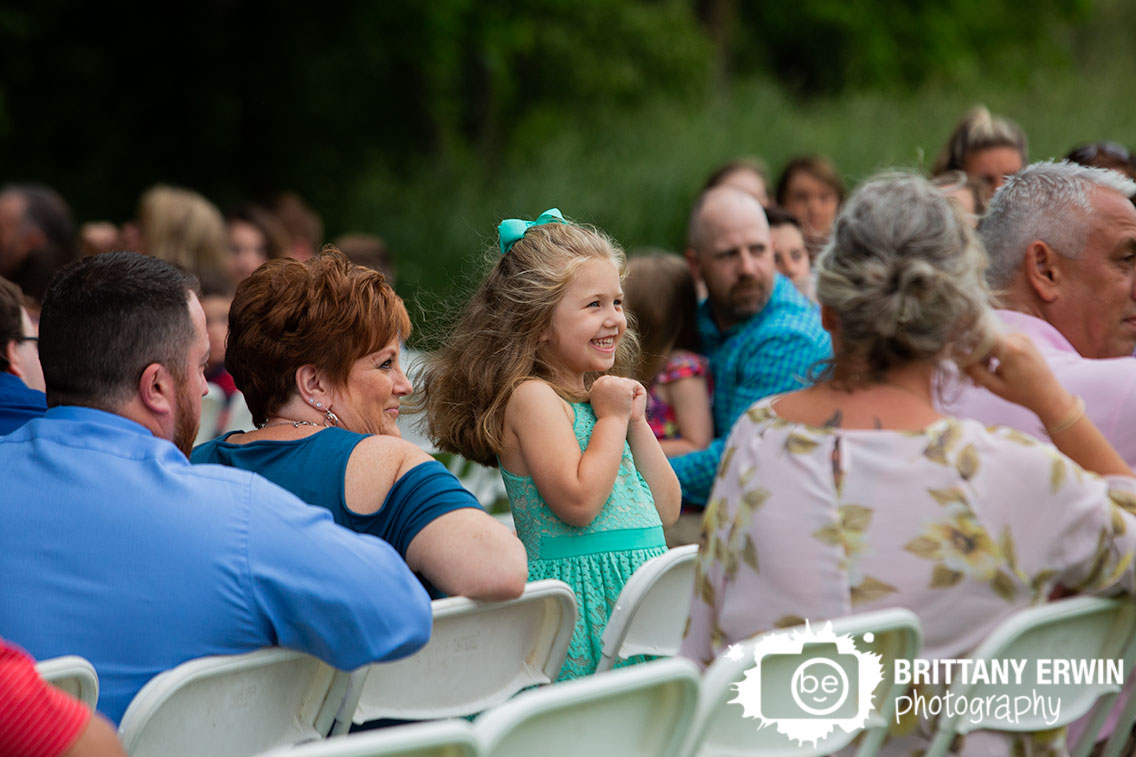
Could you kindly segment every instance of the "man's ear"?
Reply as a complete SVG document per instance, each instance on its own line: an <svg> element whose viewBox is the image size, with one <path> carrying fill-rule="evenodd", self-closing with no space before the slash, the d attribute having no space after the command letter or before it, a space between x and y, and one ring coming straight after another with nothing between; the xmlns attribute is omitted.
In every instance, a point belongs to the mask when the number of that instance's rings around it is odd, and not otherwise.
<svg viewBox="0 0 1136 757"><path fill-rule="evenodd" d="M1034 240L1027 247L1023 263L1026 280L1039 299L1046 303L1051 303L1057 300L1059 295L1059 288L1062 282L1061 257L1052 247L1040 240Z"/></svg>
<svg viewBox="0 0 1136 757"><path fill-rule="evenodd" d="M155 416L171 415L175 412L178 386L174 376L166 367L159 363L151 363L143 371L139 381L139 396L143 404Z"/></svg>

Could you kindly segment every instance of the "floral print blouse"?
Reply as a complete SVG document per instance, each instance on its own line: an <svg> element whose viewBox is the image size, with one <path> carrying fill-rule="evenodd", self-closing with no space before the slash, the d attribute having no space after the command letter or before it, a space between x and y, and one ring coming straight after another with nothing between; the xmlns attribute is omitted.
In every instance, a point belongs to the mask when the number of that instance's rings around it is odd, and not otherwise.
<svg viewBox="0 0 1136 757"><path fill-rule="evenodd" d="M942 418L921 431L863 430L814 427L781 419L774 413L775 396L756 403L739 419L730 436L705 514L693 596L681 653L705 667L729 645L762 631L897 605L915 612L924 630L923 658L962 658L1015 610L1045 601L1058 584L1079 593L1136 592L1132 557L1136 546L1136 479L1091 475L1051 446L1009 428L986 428L976 421Z"/></svg>

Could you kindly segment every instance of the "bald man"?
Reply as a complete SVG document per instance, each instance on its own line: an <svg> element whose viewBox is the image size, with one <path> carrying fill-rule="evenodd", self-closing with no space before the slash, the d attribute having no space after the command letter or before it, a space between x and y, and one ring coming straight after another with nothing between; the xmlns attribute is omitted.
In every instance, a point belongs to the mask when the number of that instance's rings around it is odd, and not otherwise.
<svg viewBox="0 0 1136 757"><path fill-rule="evenodd" d="M768 395L805 388L809 368L832 356L831 341L820 324L819 310L791 282L776 271L770 231L763 208L753 196L725 185L704 191L691 214L685 255L694 277L705 285L708 296L698 309L697 324L704 351L709 358L714 381L713 412L716 438L707 449L671 459L687 502L705 504L727 436L735 420L753 403Z"/></svg>

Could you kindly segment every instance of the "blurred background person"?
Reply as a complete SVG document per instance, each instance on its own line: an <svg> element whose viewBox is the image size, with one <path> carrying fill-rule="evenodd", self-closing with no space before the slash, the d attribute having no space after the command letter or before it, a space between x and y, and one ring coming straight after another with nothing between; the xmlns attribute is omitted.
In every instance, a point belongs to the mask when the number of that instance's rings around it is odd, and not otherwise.
<svg viewBox="0 0 1136 757"><path fill-rule="evenodd" d="M713 171L704 183L702 191L721 185L731 186L753 195L764 207L771 205L768 190L767 169L760 159L744 157L731 160L720 166Z"/></svg>
<svg viewBox="0 0 1136 757"><path fill-rule="evenodd" d="M963 212L973 228L977 228L978 222L985 214L988 208L988 199L985 192L985 186L982 182L969 178L962 170L951 170L934 176L931 180L932 184L958 205Z"/></svg>
<svg viewBox="0 0 1136 757"><path fill-rule="evenodd" d="M1136 180L1136 160L1128 148L1116 142L1105 141L1091 143L1079 146L1070 151L1065 160L1085 166L1111 169L1119 172L1131 179Z"/></svg>
<svg viewBox="0 0 1136 757"><path fill-rule="evenodd" d="M225 215L226 231L228 243L227 267L233 287L237 285L267 260L286 256L288 249L288 236L279 220L266 209L254 204L244 204L231 209Z"/></svg>
<svg viewBox="0 0 1136 757"><path fill-rule="evenodd" d="M337 237L333 243L340 250L354 263L378 271L383 274L388 284L393 287L396 285L396 267L394 259L383 239L375 235L360 233L349 233Z"/></svg>
<svg viewBox="0 0 1136 757"><path fill-rule="evenodd" d="M814 301L815 282L812 273L810 259L800 224L796 217L782 208L775 206L765 207L766 217L769 224L774 256L774 263L779 273L792 281L799 291L807 297Z"/></svg>
<svg viewBox="0 0 1136 757"><path fill-rule="evenodd" d="M399 438L399 401L413 390L399 363L402 339L410 335L410 320L402 302L379 273L350 263L338 250L331 248L304 263L286 258L266 262L238 287L231 307L225 363L243 393L257 429L231 433L195 448L190 459L195 463L218 463L256 472L310 504L328 509L339 525L383 539L393 547L434 593L503 600L521 594L528 574L525 549L508 528L483 511L476 500L445 467L416 446Z"/></svg>
<svg viewBox="0 0 1136 757"><path fill-rule="evenodd" d="M308 260L314 256L323 238L323 224L321 219L303 200L296 192L282 192L274 197L268 204L268 208L277 218L288 236L287 256L300 261Z"/></svg>
<svg viewBox="0 0 1136 757"><path fill-rule="evenodd" d="M1005 118L993 116L986 107L979 105L967 112L958 123L940 152L932 171L933 176L956 169L962 171L971 179L982 184L987 201L1002 185L1007 176L1015 174L1027 163L1028 149L1025 132L1015 123Z"/></svg>
<svg viewBox="0 0 1136 757"><path fill-rule="evenodd" d="M155 185L142 194L139 205L138 221L142 251L152 256L178 265L199 277L226 270L227 246L224 220L220 212L211 202L192 190L164 185Z"/></svg>
<svg viewBox="0 0 1136 757"><path fill-rule="evenodd" d="M833 222L846 195L846 187L835 164L827 157L818 154L792 158L784 168L777 184L776 203L797 218L800 223L811 258L815 258L827 240Z"/></svg>
<svg viewBox="0 0 1136 757"><path fill-rule="evenodd" d="M705 448L713 437L713 421L711 411L709 365L707 359L701 355L696 322L697 303L694 279L683 257L667 253L632 256L627 263L627 275L623 283L625 308L633 315L642 350L633 376L648 389L647 420L666 455L673 456Z"/></svg>
<svg viewBox="0 0 1136 757"><path fill-rule="evenodd" d="M23 304L24 299L18 285L0 277L0 436L9 433L29 420L42 416L46 411L45 383L38 352L38 332Z"/></svg>
<svg viewBox="0 0 1136 757"><path fill-rule="evenodd" d="M119 228L113 223L108 221L93 221L83 223L79 232L79 256L85 257L124 249L122 238Z"/></svg>
<svg viewBox="0 0 1136 757"><path fill-rule="evenodd" d="M0 275L18 285L27 299L26 303L33 321L38 320L39 304L56 270L77 258L72 217L69 206L55 190L40 184L9 184L0 191Z"/></svg>

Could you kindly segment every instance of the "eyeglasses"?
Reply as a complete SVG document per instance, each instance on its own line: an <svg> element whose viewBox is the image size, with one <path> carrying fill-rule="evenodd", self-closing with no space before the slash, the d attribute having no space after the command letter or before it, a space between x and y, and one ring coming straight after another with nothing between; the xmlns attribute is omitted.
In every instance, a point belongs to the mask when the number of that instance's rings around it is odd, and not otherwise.
<svg viewBox="0 0 1136 757"><path fill-rule="evenodd" d="M1081 146L1073 150L1065 157L1068 160L1085 165L1089 165L1099 158L1103 158L1132 164L1133 159L1129 150L1124 146L1114 142L1099 142Z"/></svg>
<svg viewBox="0 0 1136 757"><path fill-rule="evenodd" d="M17 343L30 342L35 343L38 351L38 336L20 336L15 339Z"/></svg>

